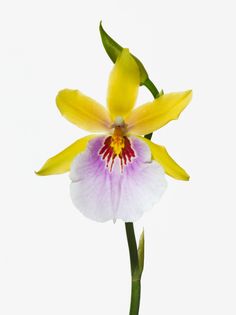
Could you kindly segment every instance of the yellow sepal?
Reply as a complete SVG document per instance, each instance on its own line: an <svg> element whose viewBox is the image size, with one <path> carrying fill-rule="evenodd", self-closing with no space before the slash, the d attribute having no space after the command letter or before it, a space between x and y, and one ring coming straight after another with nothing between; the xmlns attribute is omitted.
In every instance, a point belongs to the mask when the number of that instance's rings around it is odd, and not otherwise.
<svg viewBox="0 0 236 315"><path fill-rule="evenodd" d="M56 98L56 103L62 115L71 122L81 128L88 131L93 132L101 132L108 131L110 128L112 123L108 112L105 108L94 100L86 96L79 91L75 90L66 89L59 92Z"/></svg>
<svg viewBox="0 0 236 315"><path fill-rule="evenodd" d="M152 158L160 164L163 168L166 174L178 180L188 181L190 177L185 170L176 163L171 157L168 153L165 147L155 144L151 141L143 137L137 137L146 143L149 147L151 151L152 155Z"/></svg>
<svg viewBox="0 0 236 315"><path fill-rule="evenodd" d="M120 116L124 118L130 113L134 106L138 94L138 90L140 81L139 69L134 59L130 54L128 49L123 49L120 55L117 59L112 71L110 75L108 86L107 105L113 119L118 116Z"/></svg>
<svg viewBox="0 0 236 315"><path fill-rule="evenodd" d="M166 124L170 121L178 118L180 114L190 102L192 97L192 91L188 89L188 91L176 93L172 93L163 95L152 102L143 105L131 112L131 114L127 117L126 122L128 126L128 132L132 134L141 135L148 134L160 128Z"/></svg>
<svg viewBox="0 0 236 315"><path fill-rule="evenodd" d="M72 162L77 155L81 153L86 149L88 142L92 139L96 137L96 135L89 135L78 140L61 152L47 160L40 170L34 173L41 176L52 175L61 174L69 171Z"/></svg>

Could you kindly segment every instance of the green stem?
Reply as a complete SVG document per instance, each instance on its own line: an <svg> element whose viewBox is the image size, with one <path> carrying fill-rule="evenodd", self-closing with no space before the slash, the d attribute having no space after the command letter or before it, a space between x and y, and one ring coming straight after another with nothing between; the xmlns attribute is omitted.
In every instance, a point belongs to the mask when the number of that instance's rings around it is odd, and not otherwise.
<svg viewBox="0 0 236 315"><path fill-rule="evenodd" d="M149 78L142 84L148 88L148 89L152 94L155 99L159 97L160 95L160 93L156 87L150 79Z"/></svg>
<svg viewBox="0 0 236 315"><path fill-rule="evenodd" d="M161 94L151 80L149 78L143 83L144 87L145 85L149 91L150 91L154 98L155 99L161 96ZM145 135L144 137L150 140L151 140L152 137L152 133Z"/></svg>
<svg viewBox="0 0 236 315"><path fill-rule="evenodd" d="M141 294L141 280L135 280L137 281L132 281L131 294L131 298L130 311L129 315L138 315L139 313L140 300Z"/></svg>
<svg viewBox="0 0 236 315"><path fill-rule="evenodd" d="M130 311L129 315L138 315L139 311L140 300L141 284L141 277L139 267L138 252L135 235L134 230L133 223L125 223L126 233L129 250L130 259L131 273L131 294Z"/></svg>

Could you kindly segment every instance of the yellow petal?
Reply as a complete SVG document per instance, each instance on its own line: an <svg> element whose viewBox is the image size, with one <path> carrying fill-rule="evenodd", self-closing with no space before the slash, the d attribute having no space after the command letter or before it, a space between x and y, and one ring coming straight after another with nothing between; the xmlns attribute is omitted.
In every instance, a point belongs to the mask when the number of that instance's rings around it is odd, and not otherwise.
<svg viewBox="0 0 236 315"><path fill-rule="evenodd" d="M166 174L178 180L181 180L188 181L190 177L183 168L178 165L171 157L168 153L165 147L155 144L151 141L143 137L137 137L143 141L148 144L152 154L152 158L158 162L163 168Z"/></svg>
<svg viewBox="0 0 236 315"><path fill-rule="evenodd" d="M72 144L64 150L46 161L44 165L42 167L36 174L41 176L50 175L61 174L66 172L70 170L70 167L72 162L77 155L85 150L89 141L95 137L97 136L95 135L89 135L78 140Z"/></svg>
<svg viewBox="0 0 236 315"><path fill-rule="evenodd" d="M108 87L107 105L113 119L118 116L125 118L129 112L130 113L135 104L136 99L137 97L140 79L139 69L134 59L130 54L128 49L123 49L114 66L112 71L110 75Z"/></svg>
<svg viewBox="0 0 236 315"><path fill-rule="evenodd" d="M134 134L141 135L148 134L160 128L166 124L170 121L178 118L180 114L190 102L192 97L192 90L183 92L166 94L158 98L152 102L143 105L134 110L125 121L128 126L128 132Z"/></svg>
<svg viewBox="0 0 236 315"><path fill-rule="evenodd" d="M108 130L112 123L110 119L108 111L101 105L92 99L84 95L78 90L72 90L66 89L59 92L56 98L56 103L62 115L74 124L83 129L92 132L100 132Z"/></svg>

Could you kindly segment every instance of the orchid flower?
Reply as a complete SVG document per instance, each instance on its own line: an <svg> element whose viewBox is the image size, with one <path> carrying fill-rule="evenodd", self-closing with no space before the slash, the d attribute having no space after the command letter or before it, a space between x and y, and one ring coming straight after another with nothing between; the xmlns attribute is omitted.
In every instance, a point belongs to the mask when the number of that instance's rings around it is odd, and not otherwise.
<svg viewBox="0 0 236 315"><path fill-rule="evenodd" d="M127 49L123 49L114 66L109 79L107 101L107 109L92 99L86 96L77 90L66 89L59 92L56 98L56 103L62 115L71 122L81 128L92 133L78 140L61 152L48 160L36 174L41 175L48 175L64 173L70 171L71 187L71 198L76 207L88 218L101 222L112 220L121 219L126 222L133 222L140 218L145 211L153 207L160 198L166 187L166 181L165 174L179 180L189 180L189 175L170 156L165 148L146 139L143 135L150 133L164 126L170 121L178 118L181 113L191 100L192 94L190 90L182 92L166 94L161 96L155 100L134 108L136 102L140 80L140 72L136 62Z"/></svg>

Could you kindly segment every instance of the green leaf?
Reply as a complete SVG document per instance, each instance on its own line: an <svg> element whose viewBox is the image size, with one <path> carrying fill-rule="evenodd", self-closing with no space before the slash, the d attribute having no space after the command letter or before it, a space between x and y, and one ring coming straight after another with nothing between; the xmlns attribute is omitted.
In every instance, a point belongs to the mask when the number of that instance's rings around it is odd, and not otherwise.
<svg viewBox="0 0 236 315"><path fill-rule="evenodd" d="M123 48L121 45L120 45L106 33L102 26L102 22L100 22L100 24L99 29L103 45L108 55L113 62L114 63L115 63L117 58L120 54ZM135 60L139 68L140 72L140 85L143 85L148 78L148 75L146 70L140 60L135 56L131 54Z"/></svg>
<svg viewBox="0 0 236 315"><path fill-rule="evenodd" d="M144 248L145 244L144 235L144 229L142 232L139 240L138 253L139 266L140 276L141 276L143 271L144 265L144 251L145 253Z"/></svg>

